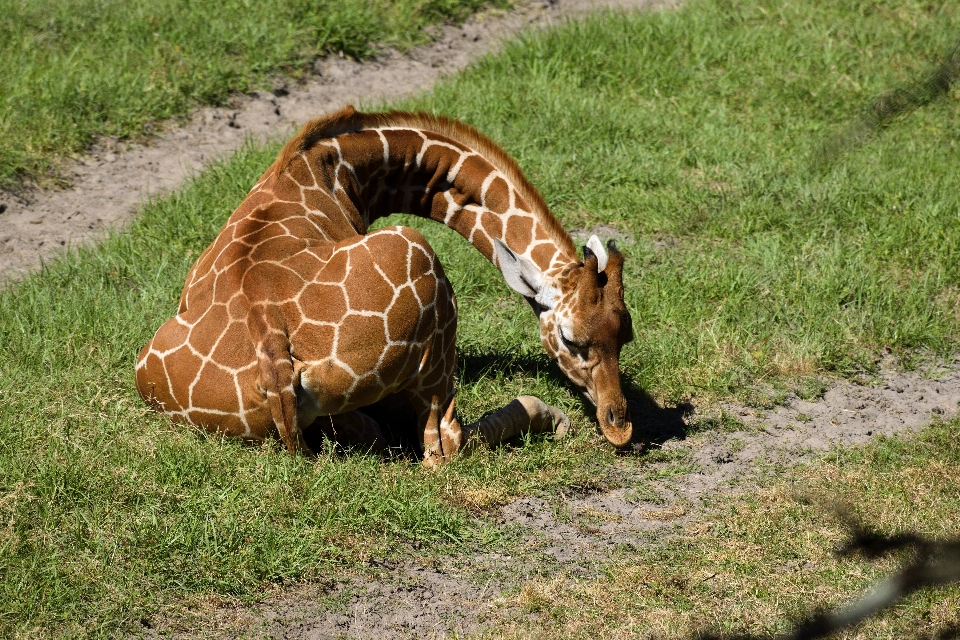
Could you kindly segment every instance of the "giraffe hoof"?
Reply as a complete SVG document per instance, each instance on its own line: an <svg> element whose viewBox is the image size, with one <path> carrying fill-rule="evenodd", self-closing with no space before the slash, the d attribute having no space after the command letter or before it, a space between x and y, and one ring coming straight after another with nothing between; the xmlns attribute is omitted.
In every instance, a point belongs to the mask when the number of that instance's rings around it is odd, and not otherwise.
<svg viewBox="0 0 960 640"><path fill-rule="evenodd" d="M428 449L424 451L421 463L424 468L431 469L438 469L444 462L441 454L433 449Z"/></svg>
<svg viewBox="0 0 960 640"><path fill-rule="evenodd" d="M554 407L552 413L553 413L554 431L553 439L558 440L566 437L570 433L572 424L568 416Z"/></svg>

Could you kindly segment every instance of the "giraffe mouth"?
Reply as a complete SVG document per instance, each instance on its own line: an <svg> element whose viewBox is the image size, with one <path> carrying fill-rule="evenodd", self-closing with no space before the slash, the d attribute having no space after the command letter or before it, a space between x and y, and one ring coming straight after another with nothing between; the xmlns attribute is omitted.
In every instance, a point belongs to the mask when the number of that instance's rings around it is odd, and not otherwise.
<svg viewBox="0 0 960 640"><path fill-rule="evenodd" d="M596 417L599 428L604 437L610 444L619 449L623 449L629 445L632 439L633 431L626 400L622 397L617 401L610 403L598 403L589 388L582 388L581 393L596 409Z"/></svg>
<svg viewBox="0 0 960 640"><path fill-rule="evenodd" d="M584 396L595 408L597 405L597 401L592 393L589 388L585 388L581 390L581 391Z"/></svg>

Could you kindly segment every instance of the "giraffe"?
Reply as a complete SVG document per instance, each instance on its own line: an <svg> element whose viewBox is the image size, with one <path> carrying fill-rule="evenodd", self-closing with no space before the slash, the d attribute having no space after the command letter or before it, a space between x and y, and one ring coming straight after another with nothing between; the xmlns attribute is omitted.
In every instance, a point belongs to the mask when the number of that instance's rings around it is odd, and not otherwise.
<svg viewBox="0 0 960 640"><path fill-rule="evenodd" d="M474 424L462 425L455 410L456 299L436 254L418 231L400 225L367 232L371 221L392 213L410 213L440 221L458 232L500 270L507 284L527 300L539 320L541 343L569 379L595 405L602 434L617 448L628 445L633 429L619 379L619 350L632 339L631 319L625 305L622 281L623 256L611 240L605 248L596 236L590 237L580 261L573 243L514 160L482 132L450 118L403 112L363 113L350 107L310 121L290 140L189 271L175 316L164 323L140 352L136 366L137 390L151 406L182 422L252 441L278 435L290 452L311 452L303 433L329 427L345 440L380 450L384 435L368 408L406 406L415 412L423 464L433 468L483 440L492 445L527 431L565 433L571 422L561 411L532 396L522 396Z"/></svg>

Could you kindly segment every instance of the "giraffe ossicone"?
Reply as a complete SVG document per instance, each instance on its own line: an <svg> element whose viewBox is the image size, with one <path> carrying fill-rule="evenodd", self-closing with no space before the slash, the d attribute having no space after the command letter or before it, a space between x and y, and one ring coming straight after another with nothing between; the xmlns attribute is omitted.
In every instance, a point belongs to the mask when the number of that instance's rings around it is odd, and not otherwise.
<svg viewBox="0 0 960 640"><path fill-rule="evenodd" d="M139 354L136 369L137 390L153 407L180 421L253 441L278 434L290 451L310 451L305 434L334 432L339 440L376 449L386 446L378 416L408 413L415 422L425 465L441 464L481 440L492 445L526 431L566 433L570 425L564 413L532 396L522 396L476 423L462 426L455 411L455 341L457 314L454 292L433 249L418 231L400 226L368 231L371 222L392 213L410 213L436 220L456 230L500 270L508 285L527 299L539 319L541 343L563 372L595 405L602 434L617 447L628 445L633 431L619 378L619 352L632 338L631 318L624 303L622 276L623 257L611 240L606 247L593 235L579 260L572 241L511 157L482 133L454 119L402 112L364 114L348 107L306 123L262 176L188 273L176 316L165 322Z"/></svg>
<svg viewBox="0 0 960 640"><path fill-rule="evenodd" d="M593 254L597 256L598 261L597 268L601 272L605 270L609 258L608 257L607 253L597 235L594 234L590 236L586 245L586 248L590 250Z"/></svg>

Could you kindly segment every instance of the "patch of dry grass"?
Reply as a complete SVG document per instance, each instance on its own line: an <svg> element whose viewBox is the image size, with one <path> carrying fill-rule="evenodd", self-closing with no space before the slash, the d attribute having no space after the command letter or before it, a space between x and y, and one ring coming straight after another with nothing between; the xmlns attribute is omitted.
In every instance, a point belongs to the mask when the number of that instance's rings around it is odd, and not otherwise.
<svg viewBox="0 0 960 640"><path fill-rule="evenodd" d="M896 568L905 557L893 555L871 563L855 557L838 557L836 551L847 539L848 529L832 507L844 503L873 530L886 533L910 531L937 538L960 536L960 446L955 435L960 420L936 424L912 441L882 439L854 451L836 451L823 462L800 469L792 479L776 481L759 491L722 500L710 515L684 528L683 534L609 564L602 575L587 579L564 574L523 584L510 602L524 612L497 630L506 638L687 638L708 627L722 632L773 633L786 631L790 621L817 607L836 607L854 599L880 577ZM842 638L899 638L909 635L934 636L937 630L959 622L960 586L919 592L877 617L845 633Z"/></svg>

